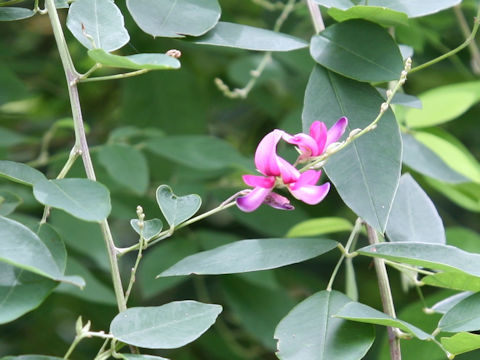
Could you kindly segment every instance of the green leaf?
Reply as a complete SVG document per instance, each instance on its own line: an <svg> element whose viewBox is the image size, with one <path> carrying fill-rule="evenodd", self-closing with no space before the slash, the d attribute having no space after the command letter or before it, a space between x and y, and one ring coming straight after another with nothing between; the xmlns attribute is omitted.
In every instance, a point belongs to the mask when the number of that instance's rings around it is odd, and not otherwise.
<svg viewBox="0 0 480 360"><path fill-rule="evenodd" d="M410 134L406 133L402 133L403 149L403 163L414 170L418 172L441 181L449 183L457 183L468 182L468 179L451 168L434 152Z"/></svg>
<svg viewBox="0 0 480 360"><path fill-rule="evenodd" d="M41 355L22 355L18 356L10 356L2 357L0 360L63 360L62 358L49 356Z"/></svg>
<svg viewBox="0 0 480 360"><path fill-rule="evenodd" d="M354 302L351 302L347 304L338 312L334 316L354 321L398 328L422 340L432 339L432 336L413 325L401 320L390 317L384 313L363 304Z"/></svg>
<svg viewBox="0 0 480 360"><path fill-rule="evenodd" d="M156 195L157 202L162 212L170 227L174 227L182 223L192 217L199 209L201 205L201 198L196 194L185 195L180 197L174 194L171 188L167 185L162 185L157 188Z"/></svg>
<svg viewBox="0 0 480 360"><path fill-rule="evenodd" d="M381 82L395 80L399 78L404 66L400 50L386 30L380 26L372 23L360 20L351 20L330 26L311 39L310 53L316 62L332 71L353 79L366 82Z"/></svg>
<svg viewBox="0 0 480 360"><path fill-rule="evenodd" d="M342 199L355 213L380 232L384 231L397 187L400 175L402 145L397 123L392 112L388 109L375 130L363 136L341 151L330 158L325 167L326 172ZM307 133L312 122L318 120L325 122L330 128L341 116L348 116L349 122L346 133L357 128L364 128L373 121L377 115L383 99L371 86L341 77L316 65L312 73L306 90L302 117L303 121L303 131Z"/></svg>
<svg viewBox="0 0 480 360"><path fill-rule="evenodd" d="M342 218L334 217L326 217L320 218L307 220L300 223L291 228L286 235L288 237L298 237L315 236L339 232L347 232L352 230L353 226L350 221Z"/></svg>
<svg viewBox="0 0 480 360"><path fill-rule="evenodd" d="M123 144L113 144L100 147L98 155L99 162L106 168L108 174L119 184L133 192L140 195L145 193L147 191L149 183L149 168L144 154L139 150L132 146Z"/></svg>
<svg viewBox="0 0 480 360"><path fill-rule="evenodd" d="M454 226L456 227L448 227L446 231L447 241L449 245L455 246L469 252L476 253L480 253L480 234L472 230L467 228L460 227Z"/></svg>
<svg viewBox="0 0 480 360"><path fill-rule="evenodd" d="M198 274L207 274L212 275L238 273L271 269L280 267L304 261L313 258L329 251L336 247L338 243L331 240L303 238L293 239L287 239L273 238L271 239L260 239L244 240L224 245L212 250L201 252L197 254L189 256L158 275L158 277Z"/></svg>
<svg viewBox="0 0 480 360"><path fill-rule="evenodd" d="M436 244L418 243L405 242L403 243L384 243L368 246L357 250L358 254L374 257L383 258L389 260L422 267L456 273L464 273L480 277L480 269L478 266L480 259L480 255L469 253L452 246Z"/></svg>
<svg viewBox="0 0 480 360"><path fill-rule="evenodd" d="M11 67L5 64L1 64L0 67L0 83L5 84L0 90L0 105L8 105L8 103L14 102L25 99L29 97L29 93L27 89L25 84L20 80L12 70ZM5 111L5 107L2 106L0 110Z"/></svg>
<svg viewBox="0 0 480 360"><path fill-rule="evenodd" d="M130 308L116 316L113 320L110 326L110 330L114 337L128 344L145 348L156 348L169 349L181 347L193 341L206 331L212 325L222 310L221 305L210 304L206 304L194 301L177 301L156 307L142 307Z"/></svg>
<svg viewBox="0 0 480 360"><path fill-rule="evenodd" d="M9 191L4 190L0 190L0 216L6 216L10 214L22 203L22 199L20 197L13 193Z"/></svg>
<svg viewBox="0 0 480 360"><path fill-rule="evenodd" d="M83 179L70 179L50 180L43 180L39 181L34 184L33 192L36 199L41 203L48 206L61 209L78 218L87 221L101 221L107 218L111 210L110 198L108 189L99 183L91 180Z"/></svg>
<svg viewBox="0 0 480 360"><path fill-rule="evenodd" d="M451 184L446 184L442 182L432 179L425 179L427 183L452 201L460 206L472 211L480 212L480 185L475 183Z"/></svg>
<svg viewBox="0 0 480 360"><path fill-rule="evenodd" d="M199 36L205 33L216 25L220 17L221 9L217 0L178 0L174 1L168 0L127 0L127 6L130 13L137 24L143 31L155 37L183 37L186 35Z"/></svg>
<svg viewBox="0 0 480 360"><path fill-rule="evenodd" d="M358 301L358 288L355 271L353 264L353 258L349 257L345 259L345 292L348 297L355 301Z"/></svg>
<svg viewBox="0 0 480 360"><path fill-rule="evenodd" d="M297 38L293 36L264 29L240 24L225 22L219 22L213 29L203 36L194 40L195 43L200 44L237 48L256 51L290 51L307 47L308 43L302 39Z"/></svg>
<svg viewBox="0 0 480 360"><path fill-rule="evenodd" d="M474 331L480 329L480 293L475 293L462 300L445 313L439 322L438 326L442 331L449 332Z"/></svg>
<svg viewBox="0 0 480 360"><path fill-rule="evenodd" d="M394 199L386 230L387 235L390 241L426 242L430 243L445 244L445 232L442 221L434 205L428 196L409 174L404 174L400 179L399 186Z"/></svg>
<svg viewBox="0 0 480 360"><path fill-rule="evenodd" d="M120 354L121 357L126 360L168 360L168 359L161 357L149 355L137 354L130 354L124 353L126 354Z"/></svg>
<svg viewBox="0 0 480 360"><path fill-rule="evenodd" d="M422 108L422 104L420 100L415 96L403 93L397 92L391 101L391 104L401 105L404 107L408 107L420 109ZM375 88L381 95L384 99L385 101L387 98L386 92L387 90L379 87L375 87Z"/></svg>
<svg viewBox="0 0 480 360"><path fill-rule="evenodd" d="M0 7L0 21L12 21L24 19L29 18L35 15L35 13L33 10L25 8L13 7Z"/></svg>
<svg viewBox="0 0 480 360"><path fill-rule="evenodd" d="M450 353L454 355L458 355L463 353L472 351L480 348L480 335L466 332L462 332L456 334L451 337L441 337L441 343L445 349Z"/></svg>
<svg viewBox="0 0 480 360"><path fill-rule="evenodd" d="M480 278L472 275L447 272L443 273L437 273L433 275L427 275L421 279L422 283L433 286L463 291L480 291Z"/></svg>
<svg viewBox="0 0 480 360"><path fill-rule="evenodd" d="M428 131L418 131L412 134L415 138L426 146L442 159L450 168L469 179L477 183L480 183L480 164L465 146L457 139L445 131L440 129L431 129Z"/></svg>
<svg viewBox="0 0 480 360"><path fill-rule="evenodd" d="M88 56L96 62L108 67L120 68L136 70L140 70L144 69L151 70L177 69L181 66L179 61L171 56L165 54L153 53L138 54L127 56L122 56L111 54L101 49L88 50Z"/></svg>
<svg viewBox="0 0 480 360"><path fill-rule="evenodd" d="M25 136L11 130L7 128L0 127L0 147L8 147L17 145L26 142L28 138Z"/></svg>
<svg viewBox="0 0 480 360"><path fill-rule="evenodd" d="M12 181L20 183L26 185L32 185L37 181L46 180L46 177L39 171L22 163L15 162L6 160L0 160L0 177L4 177Z"/></svg>
<svg viewBox="0 0 480 360"><path fill-rule="evenodd" d="M130 39L129 35L124 25L124 19L120 10L112 0L76 0L70 7L67 19L67 26L72 33L79 42L88 49L99 48L109 52L119 49L127 43Z"/></svg>
<svg viewBox="0 0 480 360"><path fill-rule="evenodd" d="M369 0L367 4L371 6L386 7L401 12L406 13L410 18L419 17L438 12L458 4L462 1L460 0L424 0L420 1L416 0L404 0L400 1L382 0ZM355 5L359 2L355 0L313 0L319 4L328 7L336 7L345 10Z"/></svg>
<svg viewBox="0 0 480 360"><path fill-rule="evenodd" d="M387 26L404 25L408 25L408 16L404 13L393 10L385 7L357 5L345 10L334 8L330 8L327 13L334 19L339 22L355 19L362 19Z"/></svg>
<svg viewBox="0 0 480 360"><path fill-rule="evenodd" d="M443 314L447 312L454 306L464 299L472 294L471 292L463 292L448 297L434 304L431 308L433 310L438 313Z"/></svg>
<svg viewBox="0 0 480 360"><path fill-rule="evenodd" d="M177 163L196 169L206 171L213 170L217 170L235 167L243 169L250 169L253 165L252 161L242 156L238 151L225 141L215 137L198 135L181 135L177 136L170 136L159 139L154 139L146 142L146 147L152 152L156 154L167 158Z"/></svg>
<svg viewBox="0 0 480 360"><path fill-rule="evenodd" d="M54 257L57 253L52 253L50 249L38 236L25 226L15 221L6 218L0 217L0 261L10 264L22 269L30 271L53 280L71 282L80 287L84 285L82 280L77 278L67 277L63 276L63 269L60 269Z"/></svg>
<svg viewBox="0 0 480 360"><path fill-rule="evenodd" d="M407 109L405 116L406 122L409 128L419 128L432 126L444 123L455 119L464 113L476 103L480 100L480 81L467 82L438 87L423 93L418 96L422 102L423 106L422 109Z"/></svg>
<svg viewBox="0 0 480 360"><path fill-rule="evenodd" d="M321 291L309 297L293 308L285 318L277 325L274 337L278 340L278 357L284 360L331 360L335 359L350 360L359 360L363 358L371 346L375 338L373 326L355 323L332 317L346 304L352 301L348 297L336 291Z"/></svg>
<svg viewBox="0 0 480 360"><path fill-rule="evenodd" d="M154 219L144 221L144 226L142 236L143 234L144 239L148 241L160 233L163 227L163 224L161 220L156 218ZM138 225L138 219L131 219L130 222L131 227L133 228L135 232L140 235L140 229Z"/></svg>

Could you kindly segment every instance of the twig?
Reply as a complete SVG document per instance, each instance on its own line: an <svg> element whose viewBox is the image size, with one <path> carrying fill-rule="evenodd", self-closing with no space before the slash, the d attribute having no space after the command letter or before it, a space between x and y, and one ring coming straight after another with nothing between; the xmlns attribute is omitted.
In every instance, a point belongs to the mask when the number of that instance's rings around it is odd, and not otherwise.
<svg viewBox="0 0 480 360"><path fill-rule="evenodd" d="M468 45L470 52L472 56L471 62L472 70L476 75L480 74L480 51L475 41L471 41ZM461 30L467 40L471 32L471 31L464 15L461 9L461 4L454 6L453 9Z"/></svg>
<svg viewBox="0 0 480 360"><path fill-rule="evenodd" d="M309 10L315 30L316 35L317 34L324 30L325 26L323 20L320 10L319 5L312 0L306 0L307 6Z"/></svg>

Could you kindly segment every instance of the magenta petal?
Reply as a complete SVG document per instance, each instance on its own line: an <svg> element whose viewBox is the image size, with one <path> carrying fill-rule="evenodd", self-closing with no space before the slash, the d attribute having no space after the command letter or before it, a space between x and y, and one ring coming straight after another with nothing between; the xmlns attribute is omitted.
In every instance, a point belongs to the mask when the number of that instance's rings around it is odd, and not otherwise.
<svg viewBox="0 0 480 360"><path fill-rule="evenodd" d="M292 186L291 184L291 189L294 190L300 189L302 187L310 185L316 185L321 176L321 171L311 170L307 170L309 171L304 172Z"/></svg>
<svg viewBox="0 0 480 360"><path fill-rule="evenodd" d="M257 187L245 196L237 198L236 202L239 209L245 212L251 212L255 210L263 203L265 199L270 193L272 189L268 189Z"/></svg>
<svg viewBox="0 0 480 360"><path fill-rule="evenodd" d="M311 155L313 156L317 156L324 152L326 141L327 143L327 128L325 124L325 123L319 121L315 121L311 124L310 129L310 136L314 139L317 144L317 149L318 149L317 153Z"/></svg>
<svg viewBox="0 0 480 360"><path fill-rule="evenodd" d="M269 177L260 176L252 175L246 175L242 176L243 181L248 185L248 186L266 188L271 189L274 187L275 183L275 179L273 176Z"/></svg>
<svg viewBox="0 0 480 360"><path fill-rule="evenodd" d="M330 187L330 183L326 183L319 186L311 185L307 185L294 190L290 188L290 191L294 197L308 204L313 205L317 204L323 200L328 193Z"/></svg>
<svg viewBox="0 0 480 360"><path fill-rule="evenodd" d="M289 199L273 192L266 197L264 203L274 208L282 210L293 210L294 206L290 204L290 203Z"/></svg>
<svg viewBox="0 0 480 360"><path fill-rule="evenodd" d="M346 117L342 117L328 130L327 135L327 139L325 147L328 147L331 143L336 142L340 139L345 131L348 124L348 120Z"/></svg>
<svg viewBox="0 0 480 360"><path fill-rule="evenodd" d="M294 166L282 158L281 157L277 157L280 170L280 175L284 184L287 184L292 183L297 181L301 174L300 174L299 170L294 167Z"/></svg>
<svg viewBox="0 0 480 360"><path fill-rule="evenodd" d="M260 142L256 150L255 157L255 164L257 169L262 173L267 176L280 176L280 170L277 159L278 157L276 153L276 147L284 132L279 130L274 130L265 136Z"/></svg>
<svg viewBox="0 0 480 360"><path fill-rule="evenodd" d="M289 143L297 146L305 157L316 156L319 151L317 143L314 138L306 134L300 133L292 136L286 133L283 137L284 140Z"/></svg>

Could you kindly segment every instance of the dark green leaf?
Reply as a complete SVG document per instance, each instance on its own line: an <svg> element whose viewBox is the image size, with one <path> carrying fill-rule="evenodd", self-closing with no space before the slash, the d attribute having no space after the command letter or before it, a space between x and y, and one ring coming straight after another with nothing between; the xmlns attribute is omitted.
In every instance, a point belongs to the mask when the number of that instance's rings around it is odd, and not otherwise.
<svg viewBox="0 0 480 360"><path fill-rule="evenodd" d="M6 216L10 214L22 203L22 199L15 194L9 191L4 190L0 190L0 216Z"/></svg>
<svg viewBox="0 0 480 360"><path fill-rule="evenodd" d="M277 326L274 337L278 340L278 357L283 360L331 360L335 359L350 360L358 360L363 358L371 346L375 338L373 326L355 323L332 317L346 304L352 301L348 297L336 291L321 291L311 296L293 308L290 312Z"/></svg>
<svg viewBox="0 0 480 360"><path fill-rule="evenodd" d="M159 277L197 274L229 274L263 270L276 268L300 262L313 258L329 251L337 246L337 242L331 240L303 238L293 239L282 239L275 238L271 239L262 239L244 240L224 245L212 250L206 251L187 257L160 274Z"/></svg>
<svg viewBox="0 0 480 360"><path fill-rule="evenodd" d="M174 227L182 223L192 217L197 212L201 205L201 198L196 194L191 194L180 197L174 194L171 188L167 185L162 185L157 188L156 195L157 202L162 212L170 227Z"/></svg>
<svg viewBox="0 0 480 360"><path fill-rule="evenodd" d="M106 169L111 178L124 187L140 195L145 193L149 184L149 171L147 161L143 153L139 150L132 146L123 144L113 144L103 146L99 149L98 160Z"/></svg>
<svg viewBox="0 0 480 360"><path fill-rule="evenodd" d="M245 25L226 22L219 22L214 28L202 37L194 40L195 43L209 45L229 47L237 48L256 51L290 51L307 47L308 43L303 40L290 35L280 33L269 30L249 26Z"/></svg>
<svg viewBox="0 0 480 360"><path fill-rule="evenodd" d="M445 244L445 232L442 221L434 205L428 196L409 174L404 174L400 179L399 186L394 199L386 230L387 235L390 241L400 241L423 242Z"/></svg>
<svg viewBox="0 0 480 360"><path fill-rule="evenodd" d="M150 219L152 220L148 220L144 221L144 226L142 234L145 240L149 241L151 239L160 233L163 227L163 222L159 219ZM138 219L132 219L131 218L130 223L133 229L140 235L140 229L138 225Z"/></svg>
<svg viewBox="0 0 480 360"><path fill-rule="evenodd" d="M136 70L146 69L151 70L176 69L180 68L180 62L176 59L168 55L156 53L140 54L125 56L114 55L107 52L102 49L94 49L88 51L88 56L96 62L108 67L121 68Z"/></svg>
<svg viewBox="0 0 480 360"><path fill-rule="evenodd" d="M442 337L441 342L444 348L450 353L454 355L458 355L463 353L472 351L480 348L480 335L464 332L460 332L451 337Z"/></svg>
<svg viewBox="0 0 480 360"><path fill-rule="evenodd" d="M349 146L330 158L324 169L345 203L359 216L376 229L383 232L385 228L400 176L402 147L399 129L393 114L389 109L384 115L376 129L356 140ZM347 133L356 128L364 128L373 121L377 115L381 104L383 100L371 86L344 78L330 72L316 65L311 75L306 91L302 116L303 122L303 131L307 133L312 122L318 120L325 122L330 127L342 116L347 116L349 120Z"/></svg>
<svg viewBox="0 0 480 360"><path fill-rule="evenodd" d="M443 331L450 332L473 331L480 329L480 293L475 293L462 300L446 312L439 322L438 326Z"/></svg>
<svg viewBox="0 0 480 360"><path fill-rule="evenodd" d="M415 137L407 133L402 133L403 149L403 163L405 164L414 170L423 174L444 182L453 183L460 183L470 181L468 179L451 168L435 153L416 139Z"/></svg>
<svg viewBox="0 0 480 360"><path fill-rule="evenodd" d="M0 360L63 360L62 358L49 356L41 355L22 355L18 356L12 356L2 357Z"/></svg>
<svg viewBox="0 0 480 360"><path fill-rule="evenodd" d="M27 98L30 95L25 85L16 75L12 70L11 67L1 63L0 68L0 83L7 85L0 88L0 105L7 104L5 103L13 102Z"/></svg>
<svg viewBox="0 0 480 360"><path fill-rule="evenodd" d="M17 145L27 141L27 137L20 134L11 130L6 128L0 127L0 147L8 147Z"/></svg>
<svg viewBox="0 0 480 360"><path fill-rule="evenodd" d="M206 331L212 325L222 310L221 305L210 304L206 304L194 301L177 301L156 307L144 307L130 308L116 316L111 323L110 328L111 333L118 339L128 344L146 348L158 348L169 349L181 347L193 341Z"/></svg>
<svg viewBox="0 0 480 360"><path fill-rule="evenodd" d="M48 206L61 209L78 218L87 221L101 221L107 218L111 210L110 198L108 189L100 183L91 180L83 179L62 179L58 180L43 180L35 182L33 190L35 198L41 203Z"/></svg>
<svg viewBox="0 0 480 360"><path fill-rule="evenodd" d="M343 307L340 311L335 314L335 316L349 320L386 326L395 327L400 329L422 340L432 339L431 335L426 333L420 329L404 321L390 317L382 312L360 303L350 302Z"/></svg>
<svg viewBox="0 0 480 360"><path fill-rule="evenodd" d="M127 7L138 26L145 32L155 37L184 37L185 35L200 36L215 26L220 18L221 10L217 0L178 0L174 1L168 0L127 0Z"/></svg>
<svg viewBox="0 0 480 360"><path fill-rule="evenodd" d="M291 228L288 232L286 236L289 237L294 237L315 236L339 232L347 232L352 230L353 226L350 221L342 218L330 217L320 218L307 220L300 223Z"/></svg>
<svg viewBox="0 0 480 360"><path fill-rule="evenodd" d="M0 177L4 177L12 181L27 185L32 185L37 181L42 180L46 180L45 176L39 171L22 163L15 162L6 160L0 160Z"/></svg>
<svg viewBox="0 0 480 360"><path fill-rule="evenodd" d="M385 29L378 25L360 20L350 20L329 27L318 35L314 36L311 41L310 52L315 61L330 70L355 80L369 82L384 82L398 79L404 67L401 54L398 47Z"/></svg>
<svg viewBox="0 0 480 360"><path fill-rule="evenodd" d="M67 26L72 33L79 42L88 49L99 48L109 52L119 49L129 41L130 37L124 25L124 19L120 10L112 0L76 0L70 7L67 19Z"/></svg>
<svg viewBox="0 0 480 360"><path fill-rule="evenodd" d="M126 360L168 360L168 359L161 357L149 355L135 354L130 354L124 353L126 354L121 354L121 357Z"/></svg>
<svg viewBox="0 0 480 360"><path fill-rule="evenodd" d="M404 13L393 10L385 7L357 5L346 10L342 10L337 8L331 8L328 10L328 14L337 21L340 22L353 19L362 19L377 23L385 26L408 25L408 16Z"/></svg>
<svg viewBox="0 0 480 360"><path fill-rule="evenodd" d="M33 10L25 8L13 7L0 7L0 21L12 21L24 19L29 18L35 15L35 13Z"/></svg>

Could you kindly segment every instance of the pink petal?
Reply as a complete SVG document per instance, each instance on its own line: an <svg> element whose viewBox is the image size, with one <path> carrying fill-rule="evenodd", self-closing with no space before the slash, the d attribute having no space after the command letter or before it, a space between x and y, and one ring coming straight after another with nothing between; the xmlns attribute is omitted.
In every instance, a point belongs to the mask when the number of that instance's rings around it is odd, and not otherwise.
<svg viewBox="0 0 480 360"><path fill-rule="evenodd" d="M248 186L265 188L267 189L271 189L274 187L275 183L275 179L273 176L269 177L260 176L252 175L243 175L243 180Z"/></svg>
<svg viewBox="0 0 480 360"><path fill-rule="evenodd" d="M255 210L263 203L267 196L271 193L271 189L267 189L259 187L257 187L245 196L237 198L236 202L239 209L245 212L251 212Z"/></svg>
<svg viewBox="0 0 480 360"><path fill-rule="evenodd" d="M311 155L313 156L317 156L323 153L327 139L327 128L325 124L325 123L319 121L315 121L311 124L310 129L310 136L314 139L317 144L317 149L318 149L317 153Z"/></svg>
<svg viewBox="0 0 480 360"><path fill-rule="evenodd" d="M291 164L284 159L280 157L277 157L279 167L280 171L280 175L284 184L288 184L294 182L296 182L300 176L301 175L298 169L297 169Z"/></svg>
<svg viewBox="0 0 480 360"><path fill-rule="evenodd" d="M284 140L289 143L295 145L299 148L302 153L302 157L306 158L312 156L316 156L319 151L317 143L314 138L306 134L300 133L292 136L286 133L283 137Z"/></svg>
<svg viewBox="0 0 480 360"><path fill-rule="evenodd" d="M299 189L302 187L310 185L316 185L321 176L321 171L312 170L308 170L300 175L300 176L296 182L290 186L290 189L295 190Z"/></svg>
<svg viewBox="0 0 480 360"><path fill-rule="evenodd" d="M294 210L294 206L290 204L290 203L289 199L273 192L266 197L264 203L274 208L282 210Z"/></svg>
<svg viewBox="0 0 480 360"><path fill-rule="evenodd" d="M325 147L328 147L331 143L336 142L340 139L345 131L348 124L348 120L346 117L342 117L328 130L327 135L327 139Z"/></svg>
<svg viewBox="0 0 480 360"><path fill-rule="evenodd" d="M313 205L317 204L323 200L328 193L330 187L330 183L326 183L320 186L310 185L306 185L294 190L290 188L289 189L293 196L298 199L308 204Z"/></svg>
<svg viewBox="0 0 480 360"><path fill-rule="evenodd" d="M262 173L267 176L280 176L280 170L277 159L279 157L276 153L276 147L284 132L280 130L274 130L265 136L260 142L256 150L255 157L255 164L257 169Z"/></svg>

